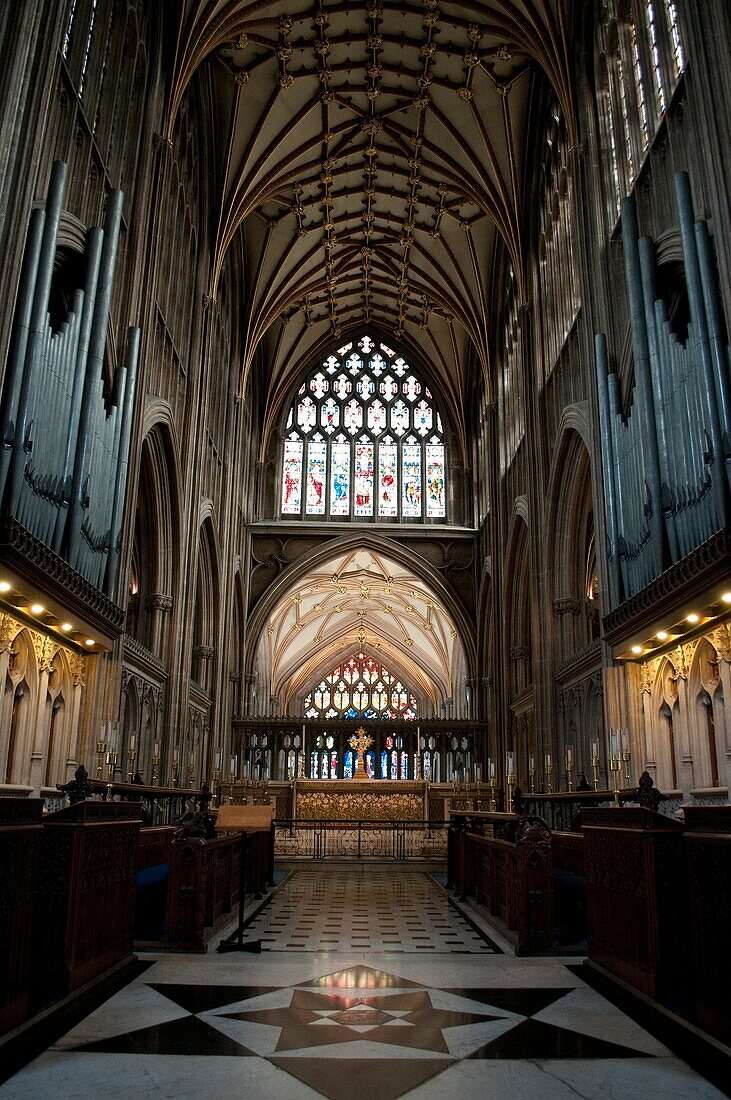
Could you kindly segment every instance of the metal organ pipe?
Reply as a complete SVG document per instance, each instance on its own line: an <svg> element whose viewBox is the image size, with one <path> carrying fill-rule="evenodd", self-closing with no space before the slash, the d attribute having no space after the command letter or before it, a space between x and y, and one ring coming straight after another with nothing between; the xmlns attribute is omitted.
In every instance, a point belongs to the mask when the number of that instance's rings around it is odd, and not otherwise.
<svg viewBox="0 0 731 1100"><path fill-rule="evenodd" d="M626 199L622 207L622 231L635 368L635 392L632 407L626 420L620 410L618 376L609 373L606 341L601 333L595 339L600 424L609 535L618 552L622 583L621 592L610 592L614 606L646 585L666 567L668 553L672 563L685 556L726 524L729 478L727 463L731 455L731 380L729 376L729 349L724 346L725 329L711 238L705 221L694 221L688 176L679 172L675 182L691 316L686 343L681 342L668 317L666 302L658 297L654 246L648 238L638 239L634 199Z"/></svg>
<svg viewBox="0 0 731 1100"><path fill-rule="evenodd" d="M112 592L117 559L136 384L139 331L131 328L127 337L124 363L115 369L110 395L106 394L103 368L123 198L120 190L110 193L104 230L94 227L86 232L84 285L70 290L70 308L54 333L48 310L67 168L61 164L53 165L45 211L34 211L30 219L0 410L4 443L0 455L0 485L4 514L14 518L99 588ZM115 547L111 571L107 561L111 547Z"/></svg>

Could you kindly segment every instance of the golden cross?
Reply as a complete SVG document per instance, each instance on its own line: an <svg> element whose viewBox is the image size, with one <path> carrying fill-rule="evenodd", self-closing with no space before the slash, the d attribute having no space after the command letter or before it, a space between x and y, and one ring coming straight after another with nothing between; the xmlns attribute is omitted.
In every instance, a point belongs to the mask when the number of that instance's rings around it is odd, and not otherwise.
<svg viewBox="0 0 731 1100"><path fill-rule="evenodd" d="M360 727L348 742L351 748L357 752L357 771L362 776L366 776L365 752L373 743L373 739L368 735L363 727Z"/></svg>

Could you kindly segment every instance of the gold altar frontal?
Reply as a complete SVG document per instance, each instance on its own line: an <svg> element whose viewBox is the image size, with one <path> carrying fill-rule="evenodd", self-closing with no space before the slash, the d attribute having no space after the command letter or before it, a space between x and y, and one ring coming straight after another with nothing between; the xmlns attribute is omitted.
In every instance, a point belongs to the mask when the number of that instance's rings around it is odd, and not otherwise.
<svg viewBox="0 0 731 1100"><path fill-rule="evenodd" d="M420 781L377 780L314 780L298 779L294 786L295 818L299 820L336 821L350 820L369 821L421 821L425 819L426 782Z"/></svg>

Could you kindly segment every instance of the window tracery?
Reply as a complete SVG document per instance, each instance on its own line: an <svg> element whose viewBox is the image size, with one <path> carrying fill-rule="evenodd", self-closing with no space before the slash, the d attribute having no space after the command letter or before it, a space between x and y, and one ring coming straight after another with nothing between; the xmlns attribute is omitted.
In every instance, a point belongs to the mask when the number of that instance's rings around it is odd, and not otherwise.
<svg viewBox="0 0 731 1100"><path fill-rule="evenodd" d="M283 515L311 518L426 521L446 518L446 467L443 423L430 389L400 354L367 334L335 351L302 383L289 413L284 440L280 511Z"/></svg>
<svg viewBox="0 0 731 1100"><path fill-rule="evenodd" d="M609 164L610 193L607 197L609 220L614 225L621 200L631 189L686 63L676 0L608 0L598 27L597 98L604 147Z"/></svg>
<svg viewBox="0 0 731 1100"><path fill-rule="evenodd" d="M304 717L319 719L404 719L415 720L418 715L417 701L412 692L384 665L365 652L359 650L332 670L306 697Z"/></svg>

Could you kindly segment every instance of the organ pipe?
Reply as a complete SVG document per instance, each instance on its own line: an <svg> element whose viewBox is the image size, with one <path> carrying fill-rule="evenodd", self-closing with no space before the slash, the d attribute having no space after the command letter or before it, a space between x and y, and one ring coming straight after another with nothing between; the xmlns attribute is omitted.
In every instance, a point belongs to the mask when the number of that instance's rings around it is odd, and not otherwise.
<svg viewBox="0 0 731 1100"><path fill-rule="evenodd" d="M694 219L687 173L679 172L674 180L691 319L685 341L672 327L665 301L658 296L655 251L651 238L639 238L634 196L623 201L622 232L634 362L634 392L629 415L623 415L617 375L609 370L606 338L598 333L595 346L603 473L607 508L612 606L627 599L726 525L730 482L728 464L731 453L731 389L728 350L712 242L706 221Z"/></svg>
<svg viewBox="0 0 731 1100"><path fill-rule="evenodd" d="M110 388L105 386L104 361L123 200L121 190L109 194L104 228L91 227L86 234L83 286L70 288L68 314L54 329L49 304L67 170L64 164L54 164L44 211L33 211L29 224L0 410L3 435L0 456L0 493L4 515L13 517L91 582L111 597L116 575L139 354L139 329L129 329L123 363L115 368Z"/></svg>

